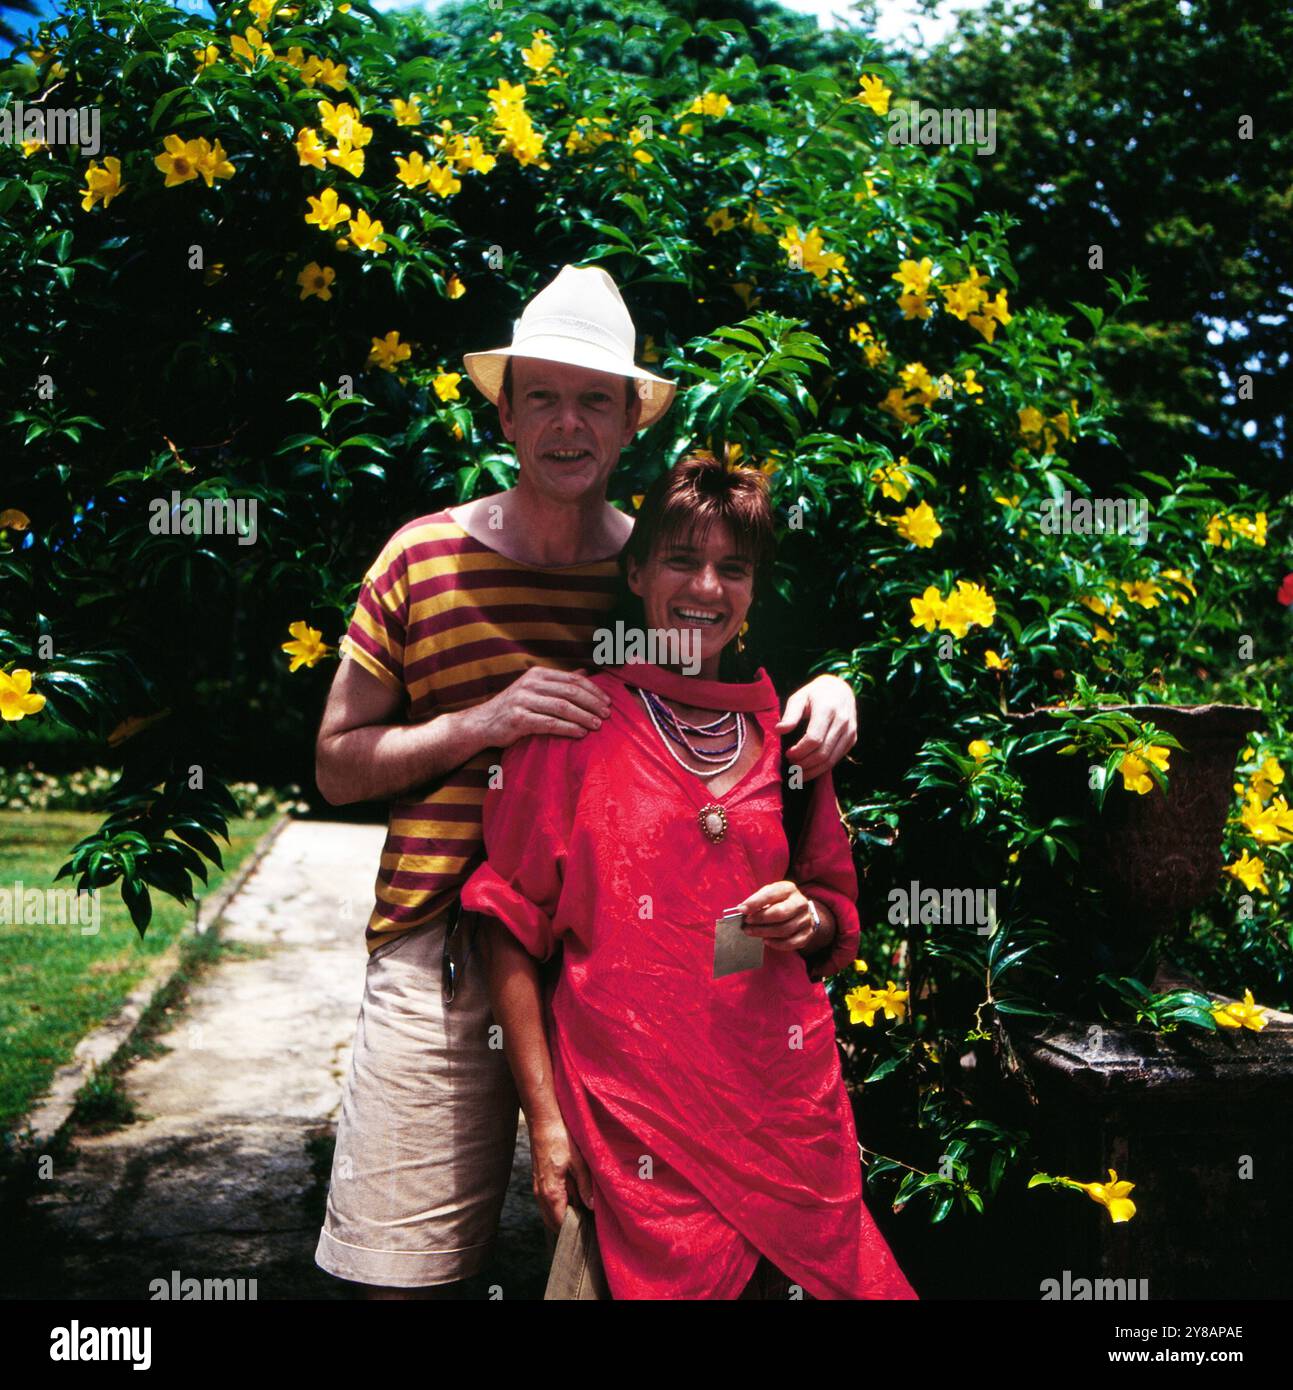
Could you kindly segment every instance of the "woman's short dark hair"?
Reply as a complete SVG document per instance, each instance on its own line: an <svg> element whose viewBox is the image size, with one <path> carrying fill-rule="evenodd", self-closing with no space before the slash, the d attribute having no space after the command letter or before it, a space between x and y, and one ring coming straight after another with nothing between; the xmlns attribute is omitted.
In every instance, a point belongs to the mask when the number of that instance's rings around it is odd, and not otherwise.
<svg viewBox="0 0 1293 1390"><path fill-rule="evenodd" d="M645 628L645 612L641 599L628 587L628 562L633 559L639 567L645 565L657 548L683 538L701 544L715 522L726 525L738 554L752 563L754 590L756 597L770 572L775 556L775 525L766 476L753 468L729 468L707 450L690 452L650 485L636 514L635 526L618 558L620 581L613 617L632 627ZM754 667L730 643L720 664L720 679L750 680Z"/></svg>

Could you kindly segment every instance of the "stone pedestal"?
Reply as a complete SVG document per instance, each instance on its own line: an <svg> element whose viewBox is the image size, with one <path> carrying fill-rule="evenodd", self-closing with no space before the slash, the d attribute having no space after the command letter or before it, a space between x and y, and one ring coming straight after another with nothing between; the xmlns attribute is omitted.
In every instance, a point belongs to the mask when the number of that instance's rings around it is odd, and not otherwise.
<svg viewBox="0 0 1293 1390"><path fill-rule="evenodd" d="M1135 1184L1136 1215L1128 1222L1116 1224L1082 1192L1033 1192L1033 1199L1048 1199L1046 1241L1024 1241L1055 1267L1038 1270L1039 1277L1146 1280L1148 1299L1260 1299L1293 1297L1293 1016L1275 1013L1263 1031L1228 1030L1209 1035L1186 1027L1164 1038L1145 1029L1070 1021L1037 1029L1012 1020L1007 1031L999 1025L998 1044L1006 1065L1036 1104L1029 1121L1044 1171L1086 1182L1108 1180L1108 1167Z"/></svg>

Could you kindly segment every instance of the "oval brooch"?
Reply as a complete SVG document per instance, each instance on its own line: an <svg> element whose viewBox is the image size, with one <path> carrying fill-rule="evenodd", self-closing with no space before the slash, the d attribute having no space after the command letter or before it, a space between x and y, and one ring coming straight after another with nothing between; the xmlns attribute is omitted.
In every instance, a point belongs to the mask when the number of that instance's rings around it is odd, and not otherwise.
<svg viewBox="0 0 1293 1390"><path fill-rule="evenodd" d="M724 809L719 803L711 803L701 808L698 817L700 827L708 839L715 843L722 840L727 830L727 817Z"/></svg>

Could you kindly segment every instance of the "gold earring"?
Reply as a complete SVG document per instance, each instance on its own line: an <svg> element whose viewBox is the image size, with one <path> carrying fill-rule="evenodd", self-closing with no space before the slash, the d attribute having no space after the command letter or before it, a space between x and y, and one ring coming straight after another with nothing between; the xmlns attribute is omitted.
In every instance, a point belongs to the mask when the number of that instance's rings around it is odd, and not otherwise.
<svg viewBox="0 0 1293 1390"><path fill-rule="evenodd" d="M747 620L742 626L738 634L736 645L736 649L739 653L743 653L745 649L744 637L750 626Z"/></svg>

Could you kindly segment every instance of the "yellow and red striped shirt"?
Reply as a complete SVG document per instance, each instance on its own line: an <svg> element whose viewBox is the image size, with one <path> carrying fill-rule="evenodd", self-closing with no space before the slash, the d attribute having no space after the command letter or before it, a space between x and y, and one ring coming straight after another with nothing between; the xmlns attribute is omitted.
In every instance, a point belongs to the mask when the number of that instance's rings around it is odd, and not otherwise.
<svg viewBox="0 0 1293 1390"><path fill-rule="evenodd" d="M560 567L537 567L507 558L470 535L444 510L409 522L392 536L366 574L341 653L407 699L406 719L411 723L479 704L497 694L532 665L570 670L591 664L593 635L613 607L618 570L614 559ZM490 747L425 789L418 789L393 802L366 937L369 951L392 934L420 925L442 912L483 857L482 808L491 767L501 764L501 750Z"/></svg>

